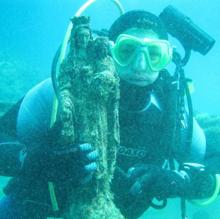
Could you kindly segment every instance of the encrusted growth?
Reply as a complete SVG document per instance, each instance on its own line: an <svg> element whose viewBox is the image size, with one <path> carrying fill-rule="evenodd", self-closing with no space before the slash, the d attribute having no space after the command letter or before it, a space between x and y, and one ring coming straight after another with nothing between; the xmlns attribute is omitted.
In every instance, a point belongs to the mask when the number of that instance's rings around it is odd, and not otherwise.
<svg viewBox="0 0 220 219"><path fill-rule="evenodd" d="M116 207L113 201L113 195L110 188L110 183L112 179L113 175L116 158L116 150L119 143L119 130L118 111L119 89L119 80L116 74L113 60L109 54L109 41L105 38L98 38L94 40L88 34L88 27L78 29L79 33L75 33L76 38L74 40L78 41L77 36L85 34L83 44L75 44L76 46L70 48L69 54L62 64L60 70L60 74L58 78L59 92L61 107L62 109L61 118L63 126L62 131L62 142L69 144L81 142L87 142L92 144L99 152L98 169L91 182L79 188L73 188L69 201L69 207L65 214L65 218L78 219L101 219L105 218L108 219L112 218L122 219L123 217L120 212Z"/></svg>

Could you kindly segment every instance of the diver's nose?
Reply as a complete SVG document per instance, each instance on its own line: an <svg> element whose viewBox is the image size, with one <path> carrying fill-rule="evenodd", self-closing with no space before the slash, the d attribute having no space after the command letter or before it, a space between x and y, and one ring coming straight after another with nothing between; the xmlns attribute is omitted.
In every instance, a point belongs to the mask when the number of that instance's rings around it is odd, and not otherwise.
<svg viewBox="0 0 220 219"><path fill-rule="evenodd" d="M145 71L147 67L147 65L144 51L138 51L136 54L132 64L133 64L133 70L137 72Z"/></svg>

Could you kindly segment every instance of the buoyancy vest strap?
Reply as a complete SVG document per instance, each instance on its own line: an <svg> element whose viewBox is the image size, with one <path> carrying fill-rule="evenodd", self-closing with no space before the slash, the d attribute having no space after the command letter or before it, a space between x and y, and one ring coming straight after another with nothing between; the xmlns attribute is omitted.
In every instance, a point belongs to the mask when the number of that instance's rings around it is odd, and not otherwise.
<svg viewBox="0 0 220 219"><path fill-rule="evenodd" d="M52 128L52 127L56 121L57 117L58 107L58 100L56 96L54 96L54 98L52 108L50 122L50 128Z"/></svg>
<svg viewBox="0 0 220 219"><path fill-rule="evenodd" d="M55 192L54 183L50 181L48 183L48 189L49 193L52 206L52 210L55 211L59 211L59 208ZM50 123L50 129L53 126L56 121L57 117L58 105L58 100L56 96L54 96L54 97L51 114Z"/></svg>
<svg viewBox="0 0 220 219"><path fill-rule="evenodd" d="M55 211L59 211L59 207L58 204L56 197L55 190L53 182L49 181L48 184L48 188L50 196L52 206L52 210Z"/></svg>

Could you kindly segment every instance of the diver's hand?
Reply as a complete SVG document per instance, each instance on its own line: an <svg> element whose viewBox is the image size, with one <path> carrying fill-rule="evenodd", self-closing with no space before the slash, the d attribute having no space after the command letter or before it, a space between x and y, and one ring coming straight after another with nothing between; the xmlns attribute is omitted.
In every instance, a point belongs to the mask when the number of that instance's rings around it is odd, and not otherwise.
<svg viewBox="0 0 220 219"><path fill-rule="evenodd" d="M56 149L36 150L28 151L23 163L21 173L24 175L31 177L39 177L44 178L49 181L59 182L66 183L71 183L77 185L84 183L90 180L97 167L98 152L93 148L91 144L86 143L82 144L78 144L62 147L57 147Z"/></svg>
<svg viewBox="0 0 220 219"><path fill-rule="evenodd" d="M132 187L131 185L129 192L132 196L139 196L151 198L156 198L160 200L166 198L175 197L179 196L182 197L188 187L188 177L184 172L180 172L163 169L155 165L138 164L137 166L131 167L128 171L127 175L132 183Z"/></svg>
<svg viewBox="0 0 220 219"><path fill-rule="evenodd" d="M54 166L51 166L53 170L50 170L52 174L48 173L49 178L50 178L55 181L60 181L64 182L65 181L70 182L74 184L83 184L87 182L91 179L93 174L97 169L97 164L98 154L97 150L94 149L91 144L85 143L84 144L74 145L72 145L66 148L53 151L52 157L52 161L54 164Z"/></svg>

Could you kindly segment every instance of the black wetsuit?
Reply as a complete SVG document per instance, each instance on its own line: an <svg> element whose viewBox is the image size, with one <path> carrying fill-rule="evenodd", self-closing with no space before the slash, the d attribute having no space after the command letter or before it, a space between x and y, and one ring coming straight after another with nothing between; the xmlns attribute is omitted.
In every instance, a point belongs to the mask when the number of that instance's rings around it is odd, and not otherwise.
<svg viewBox="0 0 220 219"><path fill-rule="evenodd" d="M161 76L153 86L146 88L140 88L121 81L120 120L120 145L117 156L117 167L121 172L125 172L131 167L139 163L152 164L162 166L170 153L170 149L166 145L163 140L166 136L167 114L166 106L167 100L166 86ZM45 144L50 144L53 136L48 135L49 128L49 118L51 113L53 94L51 81L47 80L26 96L18 112L17 129L19 140L28 145L37 145L44 150ZM28 218L32 215L36 214L37 209L46 213L50 212L50 208L51 204L46 180L40 176L35 176L34 173L32 178L18 177L13 179L6 188L6 193L15 199L17 203L24 203L28 209L34 209L34 211L29 213ZM123 176L116 174L112 187L115 194L116 203L124 214L129 214L131 218L136 218L146 210L148 206L148 198L141 200L130 200L121 186L124 186ZM59 183L56 187L57 198L61 208L65 207L65 201L68 194L68 188ZM43 120L41 117L44 110L48 111L43 114ZM31 112L33 105L35 109ZM38 95L43 90L43 94ZM43 96L47 93L48 97ZM30 99L33 95L33 100ZM42 126L42 120L44 123Z"/></svg>

